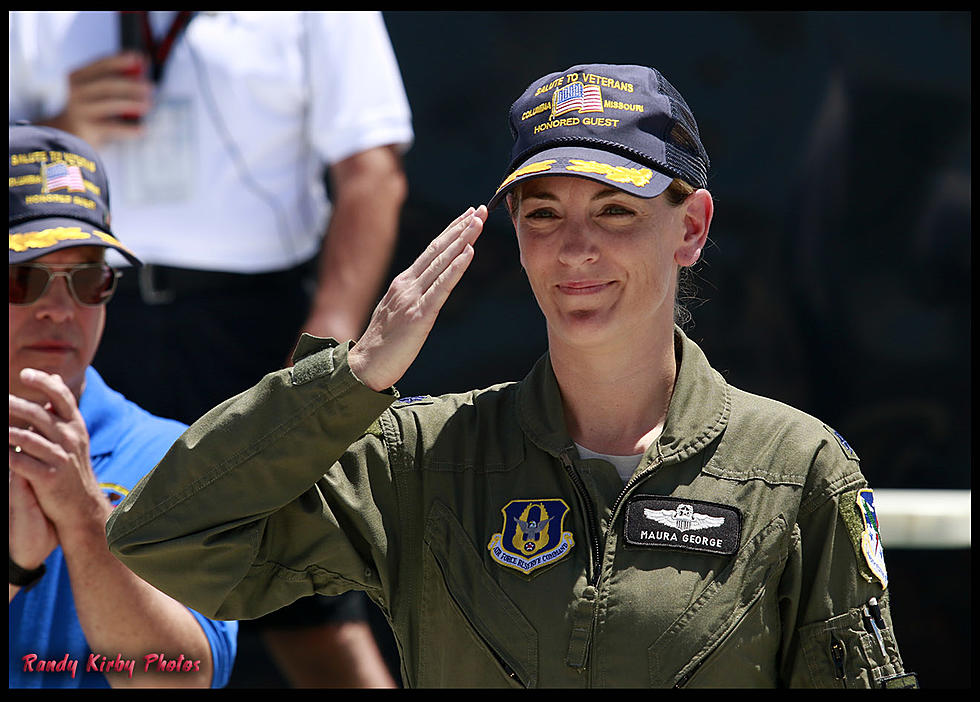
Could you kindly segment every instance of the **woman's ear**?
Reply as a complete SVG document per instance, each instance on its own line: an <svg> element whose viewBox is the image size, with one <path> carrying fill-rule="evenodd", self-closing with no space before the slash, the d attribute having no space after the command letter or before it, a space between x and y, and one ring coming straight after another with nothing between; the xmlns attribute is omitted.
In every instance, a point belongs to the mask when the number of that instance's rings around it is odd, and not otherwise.
<svg viewBox="0 0 980 702"><path fill-rule="evenodd" d="M713 214L713 200L710 193L704 189L698 189L686 198L681 205L684 230L684 236L680 245L675 252L675 264L684 267L693 266L698 260L706 242Z"/></svg>

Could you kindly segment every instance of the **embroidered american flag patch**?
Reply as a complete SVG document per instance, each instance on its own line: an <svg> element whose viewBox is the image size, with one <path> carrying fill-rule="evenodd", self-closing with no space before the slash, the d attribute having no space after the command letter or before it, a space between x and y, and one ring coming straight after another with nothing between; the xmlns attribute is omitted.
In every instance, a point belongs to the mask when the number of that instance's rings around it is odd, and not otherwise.
<svg viewBox="0 0 980 702"><path fill-rule="evenodd" d="M580 113L593 112L603 112L601 90L598 85L585 85L575 82L558 89L553 93L551 118L575 110Z"/></svg>
<svg viewBox="0 0 980 702"><path fill-rule="evenodd" d="M57 162L42 165L43 192L53 192L57 190L64 189L70 192L84 192L85 190L80 168L74 165L70 166L61 162Z"/></svg>

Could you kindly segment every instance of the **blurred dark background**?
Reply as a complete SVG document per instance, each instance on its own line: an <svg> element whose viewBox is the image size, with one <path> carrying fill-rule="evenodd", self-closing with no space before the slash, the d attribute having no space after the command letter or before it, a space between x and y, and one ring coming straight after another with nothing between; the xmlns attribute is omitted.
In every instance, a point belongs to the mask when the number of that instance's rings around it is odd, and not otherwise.
<svg viewBox="0 0 980 702"><path fill-rule="evenodd" d="M580 63L638 63L659 68L693 107L712 165L708 183L717 204L710 242L696 271L697 294L687 332L733 385L801 408L837 429L857 451L872 488L971 488L971 15L967 12L582 12L384 12L413 111L416 142L405 158L410 187L394 274L403 269L464 208L486 202L502 179L509 160L508 108L533 78ZM546 347L544 324L519 265L513 231L502 209L491 214L471 268L450 299L417 362L398 385L402 395L453 393L522 377ZM923 688L965 687L972 683L970 549L924 551L893 548L888 551L892 608L907 669L918 671Z"/></svg>

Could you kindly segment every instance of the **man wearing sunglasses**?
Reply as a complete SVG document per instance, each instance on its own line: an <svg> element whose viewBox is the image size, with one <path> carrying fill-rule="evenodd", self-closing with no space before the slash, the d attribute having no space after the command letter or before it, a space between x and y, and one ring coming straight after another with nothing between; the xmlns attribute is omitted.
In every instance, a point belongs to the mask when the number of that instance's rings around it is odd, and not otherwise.
<svg viewBox="0 0 980 702"><path fill-rule="evenodd" d="M237 623L208 620L140 580L107 551L104 524L115 505L164 454L186 425L150 415L106 386L91 364L99 343L118 274L104 262L106 249L117 250L137 267L141 261L110 233L108 184L98 155L81 139L51 128L19 125L9 127L9 358L9 621L9 687L225 686L236 651Z"/></svg>

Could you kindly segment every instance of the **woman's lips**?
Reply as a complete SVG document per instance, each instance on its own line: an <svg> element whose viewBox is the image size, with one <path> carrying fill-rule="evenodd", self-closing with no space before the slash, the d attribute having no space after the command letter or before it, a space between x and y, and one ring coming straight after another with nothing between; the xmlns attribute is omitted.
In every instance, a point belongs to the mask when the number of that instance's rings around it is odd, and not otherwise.
<svg viewBox="0 0 980 702"><path fill-rule="evenodd" d="M603 291L613 285L613 281L589 280L578 280L559 283L557 286L562 293L570 295L586 295L595 294Z"/></svg>

